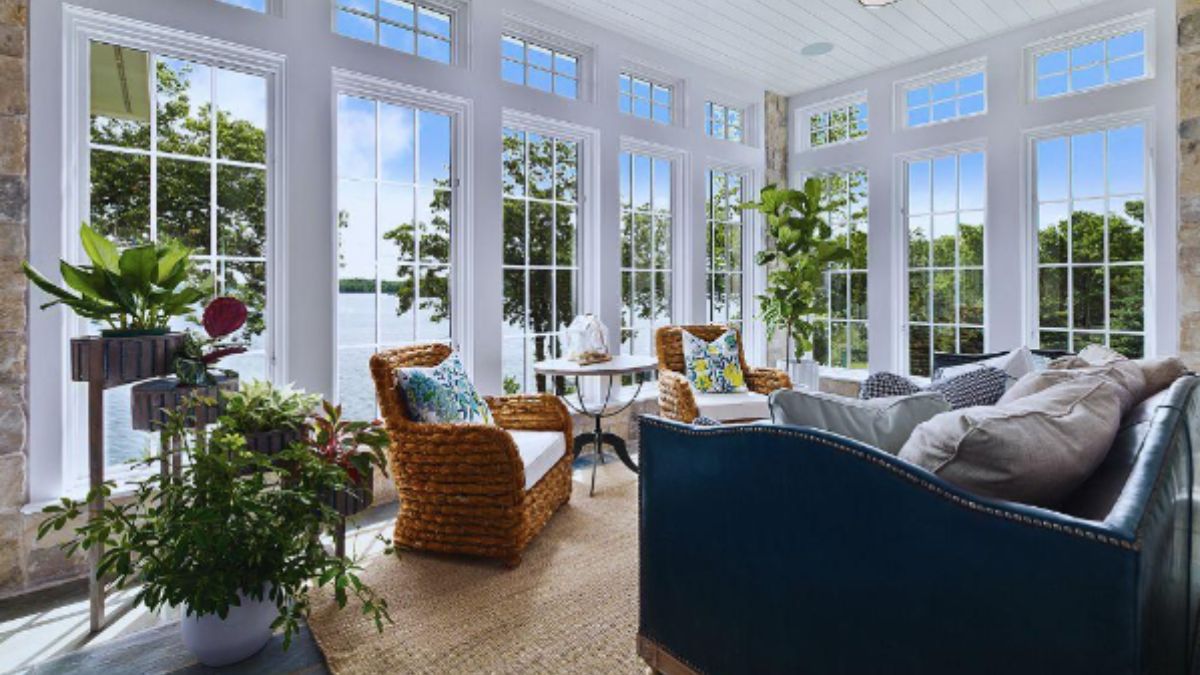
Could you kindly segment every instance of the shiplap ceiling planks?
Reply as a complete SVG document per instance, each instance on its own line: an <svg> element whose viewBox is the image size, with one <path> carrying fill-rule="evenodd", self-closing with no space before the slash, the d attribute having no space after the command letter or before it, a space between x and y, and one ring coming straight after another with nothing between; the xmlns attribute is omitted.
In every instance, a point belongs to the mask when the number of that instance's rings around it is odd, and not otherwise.
<svg viewBox="0 0 1200 675"><path fill-rule="evenodd" d="M733 76L760 83L765 88L787 94L799 93L926 56L1092 4L1101 0L900 0L892 6L874 10L861 7L856 0L536 0L542 4L619 31L635 39ZM812 42L830 42L836 47L830 54L814 57L801 56L800 48Z"/></svg>

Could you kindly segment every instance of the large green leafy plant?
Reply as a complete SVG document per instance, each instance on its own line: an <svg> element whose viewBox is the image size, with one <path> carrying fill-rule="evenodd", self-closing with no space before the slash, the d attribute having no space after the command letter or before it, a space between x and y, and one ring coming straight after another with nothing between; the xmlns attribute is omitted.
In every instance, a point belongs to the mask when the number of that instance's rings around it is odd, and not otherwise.
<svg viewBox="0 0 1200 675"><path fill-rule="evenodd" d="M800 360L812 349L814 335L819 326L815 319L826 314L825 299L826 276L831 266L849 259L850 252L843 242L835 240L826 215L840 205L826 197L821 180L810 177L799 191L770 185L762 190L758 201L743 204L741 208L756 210L765 216L768 227L768 246L756 254L756 264L768 267L766 291L758 296L762 317L771 334L784 329L793 351L788 355Z"/></svg>
<svg viewBox="0 0 1200 675"><path fill-rule="evenodd" d="M141 585L134 601L152 610L169 605L182 605L189 615L226 617L241 596L259 600L268 597L280 612L272 627L282 628L286 647L310 610L310 592L317 587L332 586L338 607L345 607L352 593L379 630L390 618L386 601L359 579L360 564L329 552L318 537L336 526L342 517L325 502L324 495L354 486L348 470L299 443L271 457L247 451L243 436L218 427L207 442L186 442L191 422L179 413L168 416L167 432L185 439L184 450L188 457L179 476L154 473L135 483L132 499L118 503L108 501L115 483L105 483L81 501L66 499L45 509L49 516L38 528L39 538L68 525L86 512L88 500L102 496L105 506L94 518L78 528L64 547L68 553L104 544L98 574L113 577L117 587Z"/></svg>
<svg viewBox="0 0 1200 675"><path fill-rule="evenodd" d="M123 250L84 223L80 229L81 242L91 264L78 266L60 261L60 271L66 287L57 286L25 261L22 266L25 274L36 286L54 298L42 306L42 310L57 304L66 305L80 317L106 325L101 334L110 335L166 332L170 318L191 313L194 305L207 296L204 291L191 285L193 271L192 250L173 240L132 246Z"/></svg>

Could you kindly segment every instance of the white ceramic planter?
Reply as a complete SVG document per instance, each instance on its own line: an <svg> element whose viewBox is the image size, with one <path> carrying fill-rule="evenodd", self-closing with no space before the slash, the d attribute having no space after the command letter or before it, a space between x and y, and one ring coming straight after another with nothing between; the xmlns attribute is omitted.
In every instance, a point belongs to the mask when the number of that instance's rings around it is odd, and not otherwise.
<svg viewBox="0 0 1200 675"><path fill-rule="evenodd" d="M265 595L260 602L241 594L241 605L230 608L226 618L222 620L215 614L198 617L185 615L181 620L182 639L187 648L202 664L212 667L220 667L241 661L257 653L272 637L271 624L278 615L277 606Z"/></svg>

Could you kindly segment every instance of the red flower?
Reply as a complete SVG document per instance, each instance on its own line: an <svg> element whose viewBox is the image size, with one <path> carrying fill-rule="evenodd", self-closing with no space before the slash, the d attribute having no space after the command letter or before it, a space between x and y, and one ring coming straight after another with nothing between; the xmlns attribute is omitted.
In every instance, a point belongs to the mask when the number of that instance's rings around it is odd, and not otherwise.
<svg viewBox="0 0 1200 675"><path fill-rule="evenodd" d="M205 330L211 338L220 338L228 335L239 329L245 324L247 317L247 308L243 302L235 298L226 296L216 298L208 304L203 313L202 323Z"/></svg>

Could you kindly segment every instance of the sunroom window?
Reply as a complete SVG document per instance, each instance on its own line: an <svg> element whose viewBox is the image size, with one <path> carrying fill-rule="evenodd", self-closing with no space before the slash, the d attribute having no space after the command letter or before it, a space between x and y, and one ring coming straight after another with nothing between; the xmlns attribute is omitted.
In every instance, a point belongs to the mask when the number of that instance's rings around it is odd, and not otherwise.
<svg viewBox="0 0 1200 675"><path fill-rule="evenodd" d="M744 111L739 108L720 104L708 101L705 108L706 118L706 134L711 137L734 142L742 142L744 135Z"/></svg>
<svg viewBox="0 0 1200 675"><path fill-rule="evenodd" d="M1146 50L1146 32L1143 28L1036 54L1034 58L1035 96L1040 99L1051 98L1143 78L1147 75Z"/></svg>
<svg viewBox="0 0 1200 675"><path fill-rule="evenodd" d="M505 81L526 86L541 91L554 93L565 98L576 99L579 94L579 59L575 55L531 42L516 36L504 35L502 41L501 77Z"/></svg>
<svg viewBox="0 0 1200 675"><path fill-rule="evenodd" d="M452 182L451 117L444 113L357 96L338 95L338 107L337 264L337 321L338 393L349 418L364 419L375 416L375 395L368 368L370 356L380 349L418 342L450 340L452 311L450 285L454 187Z"/></svg>
<svg viewBox="0 0 1200 675"><path fill-rule="evenodd" d="M653 82L645 78L622 72L619 77L619 109L621 113L665 124L671 124L672 118L673 93L670 86Z"/></svg>
<svg viewBox="0 0 1200 675"><path fill-rule="evenodd" d="M906 162L908 237L908 338L909 370L913 375L932 376L933 353L982 353L984 349L984 284L985 156L983 152L963 152Z"/></svg>
<svg viewBox="0 0 1200 675"><path fill-rule="evenodd" d="M266 78L206 63L100 42L90 43L88 163L89 172L88 199L90 225L124 246L171 237L194 249L200 276L196 281L207 286L214 295L232 295L244 301L251 312L243 333L251 340L249 352L224 359L221 365L238 371L244 380L267 376L267 277L268 95ZM151 442L147 434L131 431L129 385L112 390L105 398L107 464L118 464L142 457ZM187 320L177 320L175 328L198 328Z"/></svg>
<svg viewBox="0 0 1200 675"><path fill-rule="evenodd" d="M1146 127L1141 123L1041 139L1036 144L1036 171L1035 196L1038 250L1038 322L1041 347L1077 351L1090 344L1104 344L1133 358L1145 354L1145 329Z"/></svg>
<svg viewBox="0 0 1200 675"><path fill-rule="evenodd" d="M986 112L986 76L982 69L959 76L956 76L908 87L903 92L904 116L904 124L908 127L918 127L982 114Z"/></svg>
<svg viewBox="0 0 1200 675"><path fill-rule="evenodd" d="M817 320L818 331L814 340L813 356L819 363L839 368L865 369L868 365L868 316L867 303L868 271L867 266L869 221L867 171L853 170L828 174L822 177L830 207L827 216L835 240L850 251L850 258L846 262L838 263L827 272L825 294L827 313Z"/></svg>
<svg viewBox="0 0 1200 675"><path fill-rule="evenodd" d="M621 278L622 300L621 327L621 354L653 354L653 335L656 328L672 323L672 234L673 220L672 197L672 165L671 160L635 152L624 152L620 154L621 242Z"/></svg>
<svg viewBox="0 0 1200 675"><path fill-rule="evenodd" d="M452 14L436 5L400 0L334 0L334 26L338 34L372 43L441 63L450 63L452 59L453 33L452 29L453 19Z"/></svg>
<svg viewBox="0 0 1200 675"><path fill-rule="evenodd" d="M708 321L742 328L745 284L744 261L745 214L738 206L744 201L747 190L747 179L744 173L734 171L708 170L706 212L707 216L706 239L706 262L707 276L706 299Z"/></svg>

